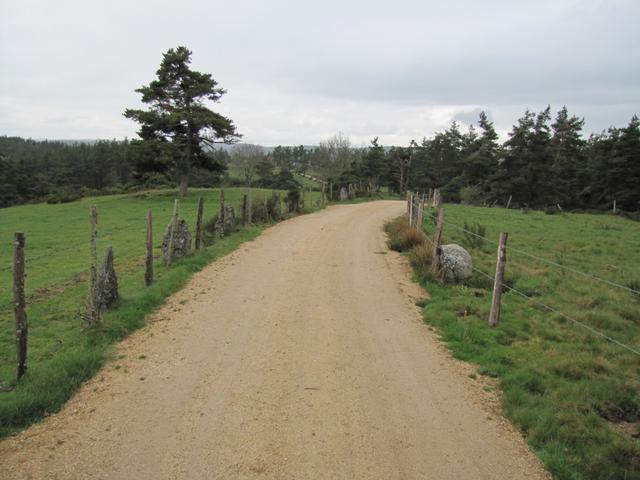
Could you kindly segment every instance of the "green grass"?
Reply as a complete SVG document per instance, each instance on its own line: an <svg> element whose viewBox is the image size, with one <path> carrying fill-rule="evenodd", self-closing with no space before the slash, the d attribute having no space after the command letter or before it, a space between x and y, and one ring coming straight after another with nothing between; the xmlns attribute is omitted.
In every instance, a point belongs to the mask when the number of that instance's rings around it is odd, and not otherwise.
<svg viewBox="0 0 640 480"><path fill-rule="evenodd" d="M501 323L493 329L486 324L490 307L492 281L477 273L465 285L441 286L422 271L419 276L432 297L424 305L424 320L437 328L455 357L478 364L480 373L501 379L503 411L526 435L529 443L556 479L640 479L640 446L637 439L618 431L621 424L640 421L640 357L587 331L568 320L512 293L503 294ZM497 241L500 230L509 232L505 283L630 346L640 350L640 299L637 295L593 281L531 259L512 250L517 249L626 285L636 285L640 276L640 224L612 216L575 214L547 215L539 212L523 213L519 211L454 205L445 205L444 243L458 243L470 249L475 267L494 276ZM486 227L486 245L472 247L455 225L463 226L465 221ZM425 221L424 229L430 235L435 229L430 218Z"/></svg>
<svg viewBox="0 0 640 480"><path fill-rule="evenodd" d="M180 260L166 268L158 258L155 263L155 281L152 287L144 288L145 216L148 209L153 211L154 245L159 246L162 234L171 217L176 191L154 191L149 193L88 198L73 203L57 205L42 204L21 206L0 210L0 326L0 387L13 388L10 392L0 392L0 436L6 435L42 418L45 414L58 410L80 384L92 376L108 358L110 345L144 324L144 317L163 303L164 299L185 285L190 276L215 259L230 252L243 242L255 238L265 226L253 226L242 229L207 248L201 253ZM100 260L107 246L113 245L121 297L118 305L104 315L103 326L89 331L83 330L80 317L87 291L89 256L89 207L97 204L99 219L98 251ZM29 329L28 374L16 385L15 380L15 354L11 283L13 246L12 241L14 231L23 231L26 235L26 288ZM219 206L219 189L193 189L188 197L181 199L181 217L186 219L193 232L197 198L205 197L205 221L217 213ZM238 210L246 189L225 189L225 200ZM253 198L256 202L272 191L253 189ZM318 208L307 204L305 211L310 212Z"/></svg>

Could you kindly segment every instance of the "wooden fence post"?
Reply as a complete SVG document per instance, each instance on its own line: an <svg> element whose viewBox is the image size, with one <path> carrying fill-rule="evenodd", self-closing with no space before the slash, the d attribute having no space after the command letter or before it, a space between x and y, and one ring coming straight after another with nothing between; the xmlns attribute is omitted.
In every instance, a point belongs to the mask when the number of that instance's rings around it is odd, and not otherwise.
<svg viewBox="0 0 640 480"><path fill-rule="evenodd" d="M494 281L493 295L490 314L488 323L490 327L494 327L499 323L501 308L501 298L503 285L504 271L507 258L506 257L506 248L508 235L507 232L501 232L499 242L497 257L496 271Z"/></svg>
<svg viewBox="0 0 640 480"><path fill-rule="evenodd" d="M410 193L409 196L409 226L412 226L413 222L413 207L414 203L413 198L413 193Z"/></svg>
<svg viewBox="0 0 640 480"><path fill-rule="evenodd" d="M322 185L321 201L322 205L326 204L326 194L325 192L326 188L326 184L323 180Z"/></svg>
<svg viewBox="0 0 640 480"><path fill-rule="evenodd" d="M441 273L441 246L444 222L444 208L439 208L438 212L436 229L434 237L433 246L433 251L432 272L436 277L440 277Z"/></svg>
<svg viewBox="0 0 640 480"><path fill-rule="evenodd" d="M24 269L25 260L24 256L25 236L23 232L16 232L14 236L15 242L14 259L13 292L14 301L16 346L17 354L17 362L16 377L18 381L26 373L27 367L27 345L28 331L24 285L25 274Z"/></svg>
<svg viewBox="0 0 640 480"><path fill-rule="evenodd" d="M179 210L179 201L177 198L174 202L174 209L171 223L169 239L168 246L168 254L166 260L167 265L171 265L173 258L173 250L174 236L177 226L178 222Z"/></svg>
<svg viewBox="0 0 640 480"><path fill-rule="evenodd" d="M506 209L509 209L511 201L512 201L512 195L510 195L506 206Z"/></svg>
<svg viewBox="0 0 640 480"><path fill-rule="evenodd" d="M195 248L196 252L200 251L202 247L202 231L203 209L203 204L204 200L203 197L199 197L197 207L196 227L195 236Z"/></svg>
<svg viewBox="0 0 640 480"><path fill-rule="evenodd" d="M247 224L251 225L252 221L252 193L251 189L249 189L248 198L248 207Z"/></svg>
<svg viewBox="0 0 640 480"><path fill-rule="evenodd" d="M329 201L333 201L333 184L331 181L329 184Z"/></svg>
<svg viewBox="0 0 640 480"><path fill-rule="evenodd" d="M153 240L152 217L152 212L150 209L147 214L146 237L146 248L145 277L145 285L148 287L152 285L154 272L153 271Z"/></svg>
<svg viewBox="0 0 640 480"><path fill-rule="evenodd" d="M243 195L242 208L242 223L244 227L245 225L246 227L248 218L247 216L248 196L249 195L245 194Z"/></svg>
<svg viewBox="0 0 640 480"><path fill-rule="evenodd" d="M86 326L91 326L98 322L100 318L100 313L96 298L97 288L97 229L98 215L96 205L93 205L90 210L90 269L89 288L86 305L85 322Z"/></svg>

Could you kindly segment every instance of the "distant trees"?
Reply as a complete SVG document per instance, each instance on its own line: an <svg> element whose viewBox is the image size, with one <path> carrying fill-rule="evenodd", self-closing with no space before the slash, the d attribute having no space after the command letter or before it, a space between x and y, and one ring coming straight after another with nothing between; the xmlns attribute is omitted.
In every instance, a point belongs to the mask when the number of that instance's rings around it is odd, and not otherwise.
<svg viewBox="0 0 640 480"><path fill-rule="evenodd" d="M120 191L121 186L130 181L130 169L127 156L128 142L104 141L89 143L77 143L27 140L16 137L0 137L0 207L4 207L24 203L35 200L44 200L52 202L67 201L79 198L83 193Z"/></svg>
<svg viewBox="0 0 640 480"><path fill-rule="evenodd" d="M505 142L501 143L493 125L484 112L480 114L477 125L463 131L455 121L445 130L408 146L384 147L377 137L366 148L354 147L345 135L337 134L320 143L317 147L279 146L269 151L257 145L236 144L230 154L221 149L201 149L206 162L192 164L189 170L191 184L199 186L218 186L220 170L209 166L231 164L236 175L243 177L244 183L272 188L291 189L299 185L294 174L308 171L333 184L334 192L351 182L362 196L383 188L400 193L410 190L440 189L446 201L505 205L511 197L511 206L539 208L560 206L564 209L610 210L615 199L618 211L640 212L640 121L635 115L624 128L613 128L586 138L583 134L584 120L572 115L565 106L553 117L549 106L541 112L526 111L511 129ZM84 194L117 192L131 188L175 185L183 180L170 141L134 142L105 141L90 143L39 142L17 138L0 137L0 206L9 206L35 200L70 201Z"/></svg>
<svg viewBox="0 0 640 480"><path fill-rule="evenodd" d="M241 169L246 185L251 185L256 172L256 166L258 165L265 155L264 148L258 145L243 143L235 146L231 154L230 162L237 168Z"/></svg>
<svg viewBox="0 0 640 480"><path fill-rule="evenodd" d="M124 113L125 117L132 119L141 125L139 132L140 139L133 142L132 152L139 176L149 172L158 173L166 173L170 170L178 171L180 179L180 192L183 196L187 194L190 173L194 167L214 171L222 171L226 166L218 162L205 150L220 142L229 143L239 137L232 121L207 107L205 101L218 102L226 91L220 87L210 74L198 72L190 68L192 52L185 47L181 46L165 52L155 80L151 83L136 90L142 97L142 102L149 105L149 110L128 109Z"/></svg>

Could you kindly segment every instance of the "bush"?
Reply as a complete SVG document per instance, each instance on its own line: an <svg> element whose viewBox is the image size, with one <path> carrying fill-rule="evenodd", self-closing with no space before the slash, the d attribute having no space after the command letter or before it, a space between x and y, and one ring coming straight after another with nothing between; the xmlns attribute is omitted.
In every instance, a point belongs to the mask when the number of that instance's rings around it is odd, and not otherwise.
<svg viewBox="0 0 640 480"><path fill-rule="evenodd" d="M268 220L268 212L263 201L253 201L251 206L252 214L251 219L253 223L266 223Z"/></svg>
<svg viewBox="0 0 640 480"><path fill-rule="evenodd" d="M277 221L281 220L281 216L280 199L279 195L273 192L271 198L267 199L267 203L266 207L268 216L268 220Z"/></svg>
<svg viewBox="0 0 640 480"><path fill-rule="evenodd" d="M389 236L388 244L390 249L401 252L408 250L425 242L424 235L418 230L409 226L407 219L404 216L386 225L385 228Z"/></svg>
<svg viewBox="0 0 640 480"><path fill-rule="evenodd" d="M287 208L290 213L295 212L300 212L300 202L301 196L300 192L297 188L293 188L288 191L286 199L287 203Z"/></svg>
<svg viewBox="0 0 640 480"><path fill-rule="evenodd" d="M484 203L485 199L484 193L482 191L479 186L467 186L460 189L459 192L460 202L464 204L476 205L480 205Z"/></svg>
<svg viewBox="0 0 640 480"><path fill-rule="evenodd" d="M478 223L468 224L465 220L463 227L464 227L463 234L463 243L470 248L483 248L486 244L486 227Z"/></svg>
<svg viewBox="0 0 640 480"><path fill-rule="evenodd" d="M67 188L65 189L61 189L54 192L47 197L46 203L51 204L67 203L75 201L83 197L79 189L75 189Z"/></svg>

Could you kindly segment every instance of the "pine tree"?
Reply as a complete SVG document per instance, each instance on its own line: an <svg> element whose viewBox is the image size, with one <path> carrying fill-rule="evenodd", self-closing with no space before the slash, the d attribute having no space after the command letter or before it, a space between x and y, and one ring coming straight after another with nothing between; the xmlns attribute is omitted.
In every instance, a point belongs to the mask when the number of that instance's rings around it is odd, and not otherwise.
<svg viewBox="0 0 640 480"><path fill-rule="evenodd" d="M367 150L363 158L363 173L369 185L370 193L378 189L380 178L384 172L385 162L385 155L384 148L378 144L378 137L376 137L371 141L371 145Z"/></svg>
<svg viewBox="0 0 640 480"><path fill-rule="evenodd" d="M582 131L584 120L574 116L570 116L566 107L563 107L558 113L554 122L551 126L553 134L551 140L552 162L551 166L553 191L549 202L573 208L581 204L580 196L584 188L584 172L587 168L585 147L586 143L582 136Z"/></svg>
<svg viewBox="0 0 640 480"><path fill-rule="evenodd" d="M490 186L490 178L497 171L500 147L497 141L498 137L492 122L489 121L484 110L480 115L478 124L480 128L480 135L475 134L475 130L471 130L467 137L466 143L467 145L463 152L461 164L461 175L459 183L466 187L476 187L481 195L485 195L489 192Z"/></svg>
<svg viewBox="0 0 640 480"><path fill-rule="evenodd" d="M627 127L620 129L619 135L615 144L613 154L607 174L608 182L610 189L611 201L615 200L621 209L629 211L640 211L640 120L634 115Z"/></svg>
<svg viewBox="0 0 640 480"><path fill-rule="evenodd" d="M204 168L212 171L225 169L206 154L205 147L222 142L230 143L239 136L231 120L211 110L206 106L205 101L218 102L225 92L209 74L198 72L190 68L192 52L185 47L181 46L165 53L160 67L157 71L157 79L137 90L142 96L142 102L151 106L148 110L128 109L124 113L125 117L133 119L141 125L139 132L140 139L134 149L139 169L165 172L169 168L176 169L180 177L180 194L184 196L187 192L190 171L194 167ZM161 157L161 162L154 160Z"/></svg>

